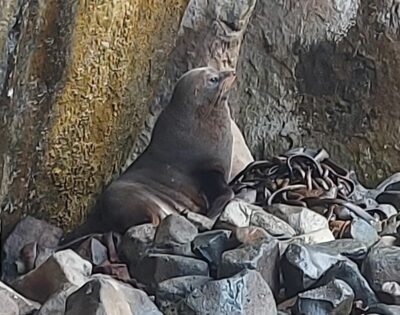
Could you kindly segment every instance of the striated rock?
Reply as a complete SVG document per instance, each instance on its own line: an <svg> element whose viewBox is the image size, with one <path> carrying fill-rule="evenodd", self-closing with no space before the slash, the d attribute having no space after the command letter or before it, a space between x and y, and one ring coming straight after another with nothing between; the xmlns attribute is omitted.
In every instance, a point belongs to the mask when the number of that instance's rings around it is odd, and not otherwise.
<svg viewBox="0 0 400 315"><path fill-rule="evenodd" d="M325 248L333 253L340 254L353 260L359 261L365 258L367 254L368 250L367 246L363 243L359 241L352 239L337 239L337 240L321 243L319 243L316 247Z"/></svg>
<svg viewBox="0 0 400 315"><path fill-rule="evenodd" d="M5 302L8 298L12 300L14 304L16 304L18 312L17 314L29 314L36 310L40 309L40 304L36 302L29 300L22 296L11 288L6 285L2 282L0 282L0 296L2 296ZM0 312L6 308L1 307ZM10 306L10 310L12 307L14 306ZM2 305L1 303L0 301L0 305Z"/></svg>
<svg viewBox="0 0 400 315"><path fill-rule="evenodd" d="M258 271L267 283L274 294L277 294L279 290L279 246L277 241L272 239L258 239L247 244L243 245L238 248L224 252L222 256L221 262L218 274L221 278L233 276L241 271L246 269Z"/></svg>
<svg viewBox="0 0 400 315"><path fill-rule="evenodd" d="M221 257L222 252L228 249L229 245L228 241L230 236L232 232L228 230L214 230L207 232L199 234L193 241L192 246L193 252L205 260L209 263L211 269L216 270L218 267Z"/></svg>
<svg viewBox="0 0 400 315"><path fill-rule="evenodd" d="M350 286L345 282L341 280L334 280L326 285L318 288L301 293L298 296L295 307L295 314L301 315L303 314L334 315L350 315L354 298L354 294Z"/></svg>
<svg viewBox="0 0 400 315"><path fill-rule="evenodd" d="M399 299L399 290L395 290L400 284L400 248L395 246L386 247L374 246L370 251L362 266L362 271L373 289L379 294L384 296L386 301L394 300L389 303Z"/></svg>
<svg viewBox="0 0 400 315"><path fill-rule="evenodd" d="M63 287L70 285L81 286L87 281L87 277L92 273L92 265L87 261L83 259L77 254L71 250L65 250L56 253L53 255L44 263L36 269L17 279L11 283L13 288L25 296L35 301L43 303L53 294L60 290Z"/></svg>
<svg viewBox="0 0 400 315"><path fill-rule="evenodd" d="M163 315L146 294L146 293L106 276L96 276L75 292L68 297L66 303L65 315L96 315L100 314L109 315Z"/></svg>
<svg viewBox="0 0 400 315"><path fill-rule="evenodd" d="M196 288L200 287L211 280L212 278L205 276L185 276L183 277L179 277L173 278L160 282L157 286L156 293L155 291L156 299L156 303L160 309L163 313L167 313L176 307L176 303L185 298Z"/></svg>
<svg viewBox="0 0 400 315"><path fill-rule="evenodd" d="M35 244L42 247L49 248L54 248L58 245L59 241L63 234L63 231L59 228L51 225L44 221L36 219L30 216L27 216L17 223L14 229L5 242L2 248L4 255L2 261L2 271L1 280L9 283L11 281L15 279L18 275L15 263L20 255L20 252L23 247L29 244Z"/></svg>
<svg viewBox="0 0 400 315"><path fill-rule="evenodd" d="M123 237L122 244L121 248L124 255L127 259L131 267L134 267L141 258L145 256L147 251L151 246L156 232L157 226L153 224L144 224L129 228L125 233Z"/></svg>
<svg viewBox="0 0 400 315"><path fill-rule="evenodd" d="M40 307L40 309L36 315L64 315L65 311L67 298L73 293L79 289L79 287L75 286L67 286L63 288L62 288L57 292L50 296L46 302Z"/></svg>
<svg viewBox="0 0 400 315"><path fill-rule="evenodd" d="M275 301L272 293L268 285L257 271L251 270L245 270L230 278L208 282L200 288L194 290L188 297L178 304L179 314L201 315L208 314L231 315L276 315L277 313Z"/></svg>
<svg viewBox="0 0 400 315"><path fill-rule="evenodd" d="M204 276L208 276L209 274L208 264L204 261L194 258L175 255L163 254L148 254L136 268L130 270L134 277L140 282L155 287L155 284L171 278L185 276L197 275Z"/></svg>
<svg viewBox="0 0 400 315"><path fill-rule="evenodd" d="M360 299L367 305L377 302L377 298L365 279L361 274L356 264L345 257L339 254L332 252L328 249L315 245L310 245L290 244L283 256L281 265L284 282L285 287L289 296L308 289L312 287L324 285L335 279L339 279L345 281L351 287L354 292L356 299Z"/></svg>

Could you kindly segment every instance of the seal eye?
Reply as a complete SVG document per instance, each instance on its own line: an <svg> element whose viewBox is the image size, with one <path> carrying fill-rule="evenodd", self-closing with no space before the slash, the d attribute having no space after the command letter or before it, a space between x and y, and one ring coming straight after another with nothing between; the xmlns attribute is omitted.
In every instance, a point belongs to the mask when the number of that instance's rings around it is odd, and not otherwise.
<svg viewBox="0 0 400 315"><path fill-rule="evenodd" d="M208 80L213 84L217 84L219 82L219 78L216 76L212 77Z"/></svg>

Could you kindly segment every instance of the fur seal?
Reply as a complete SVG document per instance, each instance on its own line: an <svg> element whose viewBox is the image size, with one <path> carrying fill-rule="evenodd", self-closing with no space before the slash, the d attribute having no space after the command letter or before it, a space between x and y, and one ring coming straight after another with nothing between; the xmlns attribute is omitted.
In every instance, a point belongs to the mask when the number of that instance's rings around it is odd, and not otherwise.
<svg viewBox="0 0 400 315"><path fill-rule="evenodd" d="M227 102L228 92L236 76L234 70L217 70L211 67L203 67L190 70L180 77L175 87L170 101L156 121L148 147L128 168L119 178L110 184L100 196L93 210L84 224L65 238L62 243L89 233L112 231L122 233L129 227L145 223L157 224L166 216L173 213L180 213L187 210L215 217L234 196L233 192L228 183L231 171L233 139L230 112Z"/></svg>

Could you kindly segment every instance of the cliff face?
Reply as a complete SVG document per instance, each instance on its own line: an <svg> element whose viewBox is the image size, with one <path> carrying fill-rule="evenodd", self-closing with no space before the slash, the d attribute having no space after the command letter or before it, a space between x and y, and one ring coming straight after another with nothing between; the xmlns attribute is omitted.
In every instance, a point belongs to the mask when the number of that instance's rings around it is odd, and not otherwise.
<svg viewBox="0 0 400 315"><path fill-rule="evenodd" d="M282 152L292 146L307 145L326 148L336 160L341 161L346 167L355 166L366 182L374 183L400 167L399 144L400 93L397 82L400 78L400 12L398 1L340 0L321 2L309 0L235 1L178 0L160 1L139 0L93 1L50 0L46 1L0 0L0 87L1 91L0 158L0 197L3 227L8 226L23 213L37 214L69 229L80 222L104 185L121 172L146 146L156 117L168 100L175 80L186 70L209 63L238 68L238 79L231 101L235 116L255 156L259 158Z"/></svg>
<svg viewBox="0 0 400 315"><path fill-rule="evenodd" d="M163 74L164 65L172 48L181 17L186 6L186 0L152 1L72 1L66 0L32 1L2 0L0 4L0 64L1 112L0 169L3 228L23 213L36 213L64 226L69 227L80 222L88 207L92 205L96 195L113 174L117 174L127 157L148 112L148 101L159 78Z"/></svg>

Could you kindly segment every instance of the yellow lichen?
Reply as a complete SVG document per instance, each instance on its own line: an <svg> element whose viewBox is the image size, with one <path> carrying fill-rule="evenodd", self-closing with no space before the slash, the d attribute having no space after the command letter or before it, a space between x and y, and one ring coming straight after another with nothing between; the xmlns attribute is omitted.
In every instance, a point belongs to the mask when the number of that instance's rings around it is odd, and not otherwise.
<svg viewBox="0 0 400 315"><path fill-rule="evenodd" d="M51 124L47 137L47 150L44 157L44 177L38 186L39 194L45 196L41 202L41 207L48 218L62 226L69 228L81 222L93 202L96 195L125 160L130 149L127 145L137 134L148 111L148 105L155 79L153 75L159 76L168 53L173 45L173 40L187 0L154 1L144 0L116 0L112 1L86 0L78 3L71 54L66 83L56 101ZM156 57L159 49L165 50L164 61Z"/></svg>

